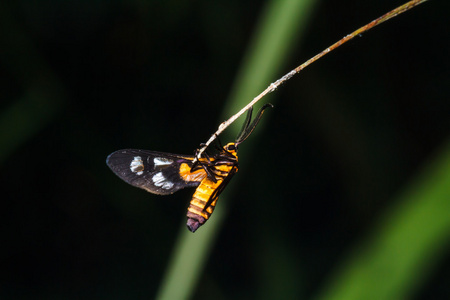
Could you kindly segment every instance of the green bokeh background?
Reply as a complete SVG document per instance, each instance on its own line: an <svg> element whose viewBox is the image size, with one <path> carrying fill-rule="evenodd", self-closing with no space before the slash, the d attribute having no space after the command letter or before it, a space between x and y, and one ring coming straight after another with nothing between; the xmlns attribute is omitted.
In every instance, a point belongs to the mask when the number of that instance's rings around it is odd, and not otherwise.
<svg viewBox="0 0 450 300"><path fill-rule="evenodd" d="M221 198L210 221L193 235L185 227L186 206L194 190L186 190L162 198L124 184L105 166L106 155L121 148L138 148L190 155L226 119L276 79L347 34L404 2L398 1L125 1L47 1L0 2L0 183L3 207L0 283L0 299L405 299L447 299L450 294L450 79L448 1L430 1L363 35L320 60L265 99L276 107L267 111L255 133L240 148L240 169ZM232 141L242 119L221 137L222 142Z"/></svg>

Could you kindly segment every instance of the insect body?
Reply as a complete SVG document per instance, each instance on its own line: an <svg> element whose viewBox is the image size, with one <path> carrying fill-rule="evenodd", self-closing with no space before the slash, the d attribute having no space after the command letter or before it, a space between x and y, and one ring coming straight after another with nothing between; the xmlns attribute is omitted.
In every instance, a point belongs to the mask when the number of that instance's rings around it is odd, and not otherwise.
<svg viewBox="0 0 450 300"><path fill-rule="evenodd" d="M216 205L219 196L238 169L237 147L250 135L258 123L264 111L270 104L266 104L260 110L254 120L250 124L252 109L250 109L236 141L219 148L219 152L212 156L204 154L200 159L195 160L195 156L174 154L144 150L130 149L119 150L109 155L107 159L107 164L115 174L129 184L146 190L154 194L165 195L171 194L183 188L190 187L197 187L189 205L187 215L187 226L190 231L194 232L209 219Z"/></svg>

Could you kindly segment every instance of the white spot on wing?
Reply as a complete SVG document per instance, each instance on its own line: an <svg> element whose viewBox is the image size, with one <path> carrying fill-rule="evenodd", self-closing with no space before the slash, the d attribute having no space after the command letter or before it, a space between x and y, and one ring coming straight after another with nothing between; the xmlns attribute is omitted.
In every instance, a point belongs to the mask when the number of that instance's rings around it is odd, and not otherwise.
<svg viewBox="0 0 450 300"><path fill-rule="evenodd" d="M174 184L171 182L165 182L162 187L164 189L170 189L172 188Z"/></svg>
<svg viewBox="0 0 450 300"><path fill-rule="evenodd" d="M157 166L169 165L173 163L173 161L169 159L161 157L155 157L154 160L154 165Z"/></svg>
<svg viewBox="0 0 450 300"><path fill-rule="evenodd" d="M134 157L134 158L130 164L130 168L131 172L132 172L138 175L142 175L144 170L144 165L141 157L139 156Z"/></svg>
<svg viewBox="0 0 450 300"><path fill-rule="evenodd" d="M157 172L152 178L154 185L158 187L162 187L164 189L168 189L172 188L174 184L172 182L168 181L165 180L167 179L163 176L162 172Z"/></svg>

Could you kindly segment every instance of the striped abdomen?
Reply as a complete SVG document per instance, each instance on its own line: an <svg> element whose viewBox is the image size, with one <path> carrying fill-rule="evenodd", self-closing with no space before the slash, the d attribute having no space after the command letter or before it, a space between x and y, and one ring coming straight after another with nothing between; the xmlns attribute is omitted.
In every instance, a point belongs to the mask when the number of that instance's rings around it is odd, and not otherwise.
<svg viewBox="0 0 450 300"><path fill-rule="evenodd" d="M188 209L187 216L188 218L187 225L190 231L194 232L207 221L213 212L219 195L228 181L228 176L232 176L237 170L237 167L232 165L219 165L214 168L216 175L215 177L217 182L212 181L209 177L205 177L197 188L190 202Z"/></svg>

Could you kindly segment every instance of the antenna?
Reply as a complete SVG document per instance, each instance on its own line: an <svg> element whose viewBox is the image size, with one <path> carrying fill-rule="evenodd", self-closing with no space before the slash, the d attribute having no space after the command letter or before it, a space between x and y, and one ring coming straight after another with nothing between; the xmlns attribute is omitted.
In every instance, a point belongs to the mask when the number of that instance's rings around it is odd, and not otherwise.
<svg viewBox="0 0 450 300"><path fill-rule="evenodd" d="M279 79L272 83L262 92L237 113L224 122L219 125L218 129L202 147L197 152L194 163L198 160L209 145L232 123L266 95L276 90L280 86L311 64L355 37L360 35L365 32L386 21L397 16L402 13L407 11L418 5L429 0L412 0L398 7L376 19L354 31L330 46L283 76Z"/></svg>

